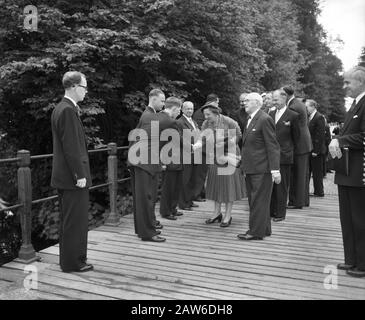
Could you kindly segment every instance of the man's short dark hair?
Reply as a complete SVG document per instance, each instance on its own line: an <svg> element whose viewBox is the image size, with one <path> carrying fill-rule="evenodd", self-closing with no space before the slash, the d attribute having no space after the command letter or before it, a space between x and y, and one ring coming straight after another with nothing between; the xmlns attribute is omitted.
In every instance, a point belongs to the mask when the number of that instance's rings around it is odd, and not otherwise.
<svg viewBox="0 0 365 320"><path fill-rule="evenodd" d="M149 98L156 96L163 95L164 95L164 92L162 90L158 89L152 89L149 93Z"/></svg>
<svg viewBox="0 0 365 320"><path fill-rule="evenodd" d="M166 99L165 104L165 109L169 109L175 107L181 107L181 100L179 98L175 97L170 97Z"/></svg>
<svg viewBox="0 0 365 320"><path fill-rule="evenodd" d="M285 93L289 96L292 96L294 94L294 90L293 87L292 87L288 85L287 86L283 86L282 88Z"/></svg>
<svg viewBox="0 0 365 320"><path fill-rule="evenodd" d="M63 77L62 82L64 89L68 89L75 85L79 85L81 83L82 79L83 78L87 79L86 78L84 74L80 72L76 71L69 71L65 73Z"/></svg>

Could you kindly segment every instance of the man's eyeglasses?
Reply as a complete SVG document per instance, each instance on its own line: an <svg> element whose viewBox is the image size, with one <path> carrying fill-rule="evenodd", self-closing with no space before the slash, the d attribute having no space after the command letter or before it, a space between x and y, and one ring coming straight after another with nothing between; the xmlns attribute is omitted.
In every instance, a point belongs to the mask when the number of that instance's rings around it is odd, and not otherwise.
<svg viewBox="0 0 365 320"><path fill-rule="evenodd" d="M81 87L85 89L85 91L88 91L88 87L86 86L80 85L76 85L79 87Z"/></svg>

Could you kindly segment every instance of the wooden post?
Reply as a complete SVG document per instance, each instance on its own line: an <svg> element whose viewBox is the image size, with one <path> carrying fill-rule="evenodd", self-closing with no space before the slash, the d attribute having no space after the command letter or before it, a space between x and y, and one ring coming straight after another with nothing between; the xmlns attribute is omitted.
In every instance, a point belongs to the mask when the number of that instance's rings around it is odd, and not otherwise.
<svg viewBox="0 0 365 320"><path fill-rule="evenodd" d="M117 212L117 192L118 188L117 175L117 147L116 143L109 143L108 146L109 149L108 154L109 154L108 159L108 182L110 183L109 188L110 208L110 212L108 217L105 224L113 225L117 225L120 220L119 214Z"/></svg>
<svg viewBox="0 0 365 320"><path fill-rule="evenodd" d="M18 200L24 206L19 209L21 225L22 237L22 244L16 261L28 264L33 262L37 260L36 254L31 242L32 222L31 210L32 204L32 192L30 164L30 152L26 150L19 150L16 156L20 159L18 163L19 167L17 177L18 175Z"/></svg>

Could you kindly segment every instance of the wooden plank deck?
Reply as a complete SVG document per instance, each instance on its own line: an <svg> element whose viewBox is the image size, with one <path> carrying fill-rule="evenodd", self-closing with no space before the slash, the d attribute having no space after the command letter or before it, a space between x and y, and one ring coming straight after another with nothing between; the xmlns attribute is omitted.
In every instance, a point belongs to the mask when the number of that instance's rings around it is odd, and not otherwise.
<svg viewBox="0 0 365 320"><path fill-rule="evenodd" d="M43 261L32 264L38 267L38 290L24 291L23 282L26 275L23 270L24 266L14 261L0 268L0 299L193 299L225 300L242 299L365 299L365 279L356 279L349 276L343 271L338 271L338 288L329 290L324 288L324 280L328 275L323 272L326 265L335 265L343 260L342 241L338 213L338 200L336 195L330 195L323 198L311 198L311 207L301 210L289 210L286 221L273 223L273 235L262 241L245 242L237 239L236 234L247 231L248 219L248 207L247 200L238 201L234 206L232 226L222 229L217 225L205 225L204 220L209 217L212 209L212 202L203 203L193 212L186 211L177 221L160 219L164 225L163 234L168 240L164 243L141 242L134 234L133 220L131 216L124 217L121 224L115 227L103 226L89 232L88 259L95 267L94 271L83 274L67 274L60 272L58 264L58 246L50 247L39 253Z"/></svg>

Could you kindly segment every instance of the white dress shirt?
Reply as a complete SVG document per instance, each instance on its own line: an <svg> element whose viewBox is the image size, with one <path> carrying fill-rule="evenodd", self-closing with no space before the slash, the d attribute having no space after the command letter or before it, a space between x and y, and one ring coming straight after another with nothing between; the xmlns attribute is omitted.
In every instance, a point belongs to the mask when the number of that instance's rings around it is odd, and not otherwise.
<svg viewBox="0 0 365 320"><path fill-rule="evenodd" d="M310 114L309 121L311 121L312 120L317 112L317 110L315 110Z"/></svg>
<svg viewBox="0 0 365 320"><path fill-rule="evenodd" d="M287 108L286 106L280 109L277 109L275 116L275 125L278 122L286 110Z"/></svg>
<svg viewBox="0 0 365 320"><path fill-rule="evenodd" d="M296 97L294 96L292 96L288 101L286 105L287 106L289 106L290 102Z"/></svg>
<svg viewBox="0 0 365 320"><path fill-rule="evenodd" d="M196 130L196 126L195 126L194 122L191 117L187 117L184 113L183 115L192 126L194 130Z"/></svg>

